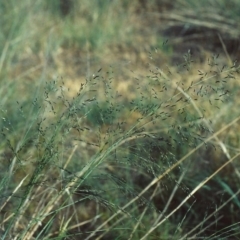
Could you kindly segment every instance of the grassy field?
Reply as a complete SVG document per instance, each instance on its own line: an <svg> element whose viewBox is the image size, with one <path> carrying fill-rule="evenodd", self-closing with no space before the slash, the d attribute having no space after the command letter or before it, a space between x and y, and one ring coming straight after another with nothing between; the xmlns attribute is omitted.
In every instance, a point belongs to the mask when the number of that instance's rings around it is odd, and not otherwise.
<svg viewBox="0 0 240 240"><path fill-rule="evenodd" d="M0 239L104 239L133 239L167 239L240 239L240 233L240 145L239 76L240 70L237 60L240 55L240 5L237 0L196 1L192 0L161 1L123 0L100 0L96 1L80 0L29 1L3 0L0 4L0 99L0 189L1 193L0 216Z"/></svg>

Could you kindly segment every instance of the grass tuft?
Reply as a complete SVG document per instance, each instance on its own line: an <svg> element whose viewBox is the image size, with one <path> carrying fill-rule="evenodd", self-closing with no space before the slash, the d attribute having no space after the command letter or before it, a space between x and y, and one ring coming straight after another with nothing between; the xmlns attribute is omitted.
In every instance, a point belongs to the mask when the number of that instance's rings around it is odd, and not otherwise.
<svg viewBox="0 0 240 240"><path fill-rule="evenodd" d="M140 50L132 43L133 34L128 38L123 36L132 30L139 36L146 31L136 21L141 16L151 14L155 8L164 17L167 11L175 11L175 6L190 6L191 2L177 1L176 5L164 1L162 10L156 0L146 3L142 1L99 1L98 5L91 1L74 2L52 1L52 3L37 1L33 4L26 0L18 4L13 1L3 2L1 10L5 8L3 20L6 24L1 34L0 85L1 102L0 107L0 192L0 229L1 239L183 239L237 239L239 235L239 177L239 137L238 84L240 69L220 35L220 40L224 55L205 53L198 59L193 49L189 49L175 59L165 55L176 51L173 44L159 35ZM176 14L168 15L177 21L180 17ZM46 24L38 25L44 17ZM105 35L99 26L107 30ZM143 43L144 37L136 43ZM109 56L108 60L99 56ZM181 12L183 18L187 12ZM151 17L146 21L151 22Z"/></svg>

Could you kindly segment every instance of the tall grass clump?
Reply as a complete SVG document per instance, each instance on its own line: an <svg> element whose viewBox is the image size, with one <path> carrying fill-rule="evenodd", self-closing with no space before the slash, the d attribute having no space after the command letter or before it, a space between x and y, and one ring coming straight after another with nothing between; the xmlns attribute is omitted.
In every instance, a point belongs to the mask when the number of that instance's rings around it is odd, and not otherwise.
<svg viewBox="0 0 240 240"><path fill-rule="evenodd" d="M45 1L4 1L0 3L1 22L0 41L0 223L0 239L148 239L238 239L240 234L239 224L240 192L239 153L239 64L234 59L238 53L238 21L230 21L228 11L217 10L215 16L211 10L218 6L223 10L228 6L234 7L233 16L237 19L237 1L212 1L206 12L206 2L180 1L171 4L165 0L159 1L86 1L59 0ZM202 51L200 60L194 44L207 45L206 36L223 51L224 57ZM171 60L178 65L171 66L162 53L178 55ZM192 48L180 55L177 51L176 45L182 50ZM166 41L162 44L163 37L171 37L169 47ZM159 34L164 26L163 36Z"/></svg>
<svg viewBox="0 0 240 240"><path fill-rule="evenodd" d="M158 66L154 59L157 53L149 53L149 75L142 75L131 70L132 78L124 81L131 81L130 92L134 90L134 95L127 96L115 90L119 80L114 80L114 68L99 69L83 83L79 83L79 90L75 96L71 98L63 78L47 81L38 87L38 93L27 100L15 99L14 107L10 108L7 101L1 107L1 209L1 221L2 239L183 239L192 238L225 239L229 237L239 236L239 219L236 213L239 209L239 164L235 163L239 157L239 148L229 141L225 141L226 136L234 138L240 116L238 112L228 111L234 107L239 69L236 63L230 67L218 65L217 55L210 58L206 70L194 69L190 51L184 55L184 62L178 66L179 74L174 68ZM192 76L191 81L187 77L188 73Z"/></svg>

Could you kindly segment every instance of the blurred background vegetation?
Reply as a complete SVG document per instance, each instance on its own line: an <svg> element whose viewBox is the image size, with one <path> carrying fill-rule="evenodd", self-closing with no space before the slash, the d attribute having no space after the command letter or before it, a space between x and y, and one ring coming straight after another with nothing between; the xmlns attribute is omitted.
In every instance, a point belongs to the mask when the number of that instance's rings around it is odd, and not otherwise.
<svg viewBox="0 0 240 240"><path fill-rule="evenodd" d="M158 67L168 69L175 79L183 79L187 84L195 79L197 71L205 72L209 71L209 61L215 56L221 67L229 67L238 65L236 61L240 56L240 2L236 0L177 0L173 1L163 0L92 0L34 0L0 0L0 6L0 108L2 116L0 123L1 128L6 127L6 118L10 126L14 126L14 131L8 134L8 138L12 146L18 147L23 140L27 147L27 140L31 134L30 127L38 113L38 109L32 104L36 98L40 99L44 97L44 81L57 79L64 82L65 87L69 88L68 97L75 96L81 83L98 71L108 71L113 67L115 81L114 86L115 90L124 97L123 101L126 106L137 93L135 83L131 81L133 74L136 77L148 74L148 65L152 52L156 52L155 63ZM217 208L219 202L224 201L225 193L231 196L240 186L239 161L231 165L224 173L195 197L204 202L208 200L213 202L209 208ZM188 177L186 185L190 187L199 181L199 176L194 175L194 171L203 171L201 179L214 169L222 165L226 158L222 152L205 151L202 155L199 151L195 157L202 160L201 163L194 162L191 167L192 173ZM219 128L239 115L238 106L240 102L236 94L240 91L237 84L231 90L231 103L220 111L216 110L212 119L215 130ZM91 126L109 124L114 118L128 118L128 113L124 114L124 108L121 109L121 114L111 116L110 120L104 118L110 103L94 106L92 111L87 120ZM240 221L239 215L240 201L236 196L235 203L224 209L220 223L209 231L219 230ZM168 239L174 231L180 233L189 231L178 226L186 211L185 209L165 227L165 232L159 232L148 239ZM240 136L235 133L240 130L238 126L221 137L231 153L239 153ZM0 145L2 177L6 170L5 159L13 157L13 153L6 150L7 142L1 141ZM87 204L81 214L82 219L86 220L92 218L94 206ZM181 67L186 60L189 49L193 60L190 71L183 71ZM204 219L207 205L202 205L192 214L199 215L199 219ZM146 184L140 174L132 180L142 189ZM165 202L165 196L159 196L154 200L157 207ZM179 194L179 199L172 203L172 210L180 200L184 194ZM99 90L98 95L99 99L103 98L106 92ZM129 234L127 230L120 239L128 239ZM133 123L139 116L129 118L129 124ZM84 156L89 156L93 153L85 149ZM135 239L141 239L143 227ZM115 239L117 233L103 239ZM86 226L83 230L90 231L94 226ZM210 190L217 193L214 197L209 195ZM174 187L173 182L169 182L170 190ZM148 85L147 78L141 83ZM108 171L112 167L107 165ZM146 225L148 220L144 219ZM1 215L2 222L4 217Z"/></svg>

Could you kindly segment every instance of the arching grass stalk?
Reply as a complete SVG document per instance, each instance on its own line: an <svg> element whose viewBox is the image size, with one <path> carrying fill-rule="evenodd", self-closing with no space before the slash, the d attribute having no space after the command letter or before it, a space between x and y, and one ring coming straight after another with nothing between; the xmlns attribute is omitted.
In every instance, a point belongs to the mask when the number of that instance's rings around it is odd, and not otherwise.
<svg viewBox="0 0 240 240"><path fill-rule="evenodd" d="M108 219L104 222L98 227L97 227L95 231L89 235L86 239L87 240L91 238L100 230L107 224L117 216L122 213L123 209L124 210L136 201L153 186L166 176L168 174L175 168L188 158L190 156L197 150L201 148L205 143L203 142L198 145L198 146L187 153L184 157L179 160L164 172L164 173L157 177L152 180L150 184L149 184L139 193L137 197L136 197L131 200L119 210ZM227 129L236 123L240 120L240 115L228 124L223 127L211 136L205 140L206 144L208 142ZM196 188L190 193L192 194L198 190L211 178L209 178L203 182ZM224 164L224 167L231 162L238 156L240 155L240 154L237 154L236 156ZM184 204L191 196L192 195L188 195L185 199L184 202L185 200ZM164 220L160 222L162 223L168 218L164 218ZM180 207L179 205L179 209L183 204L183 201ZM170 214L172 215L175 211L175 210ZM219 168L218 173L221 169L223 168ZM213 176L217 173L215 172ZM156 225L159 226L159 225L160 224ZM156 228L157 227L153 228L156 229ZM176 211L178 210L177 208Z"/></svg>

